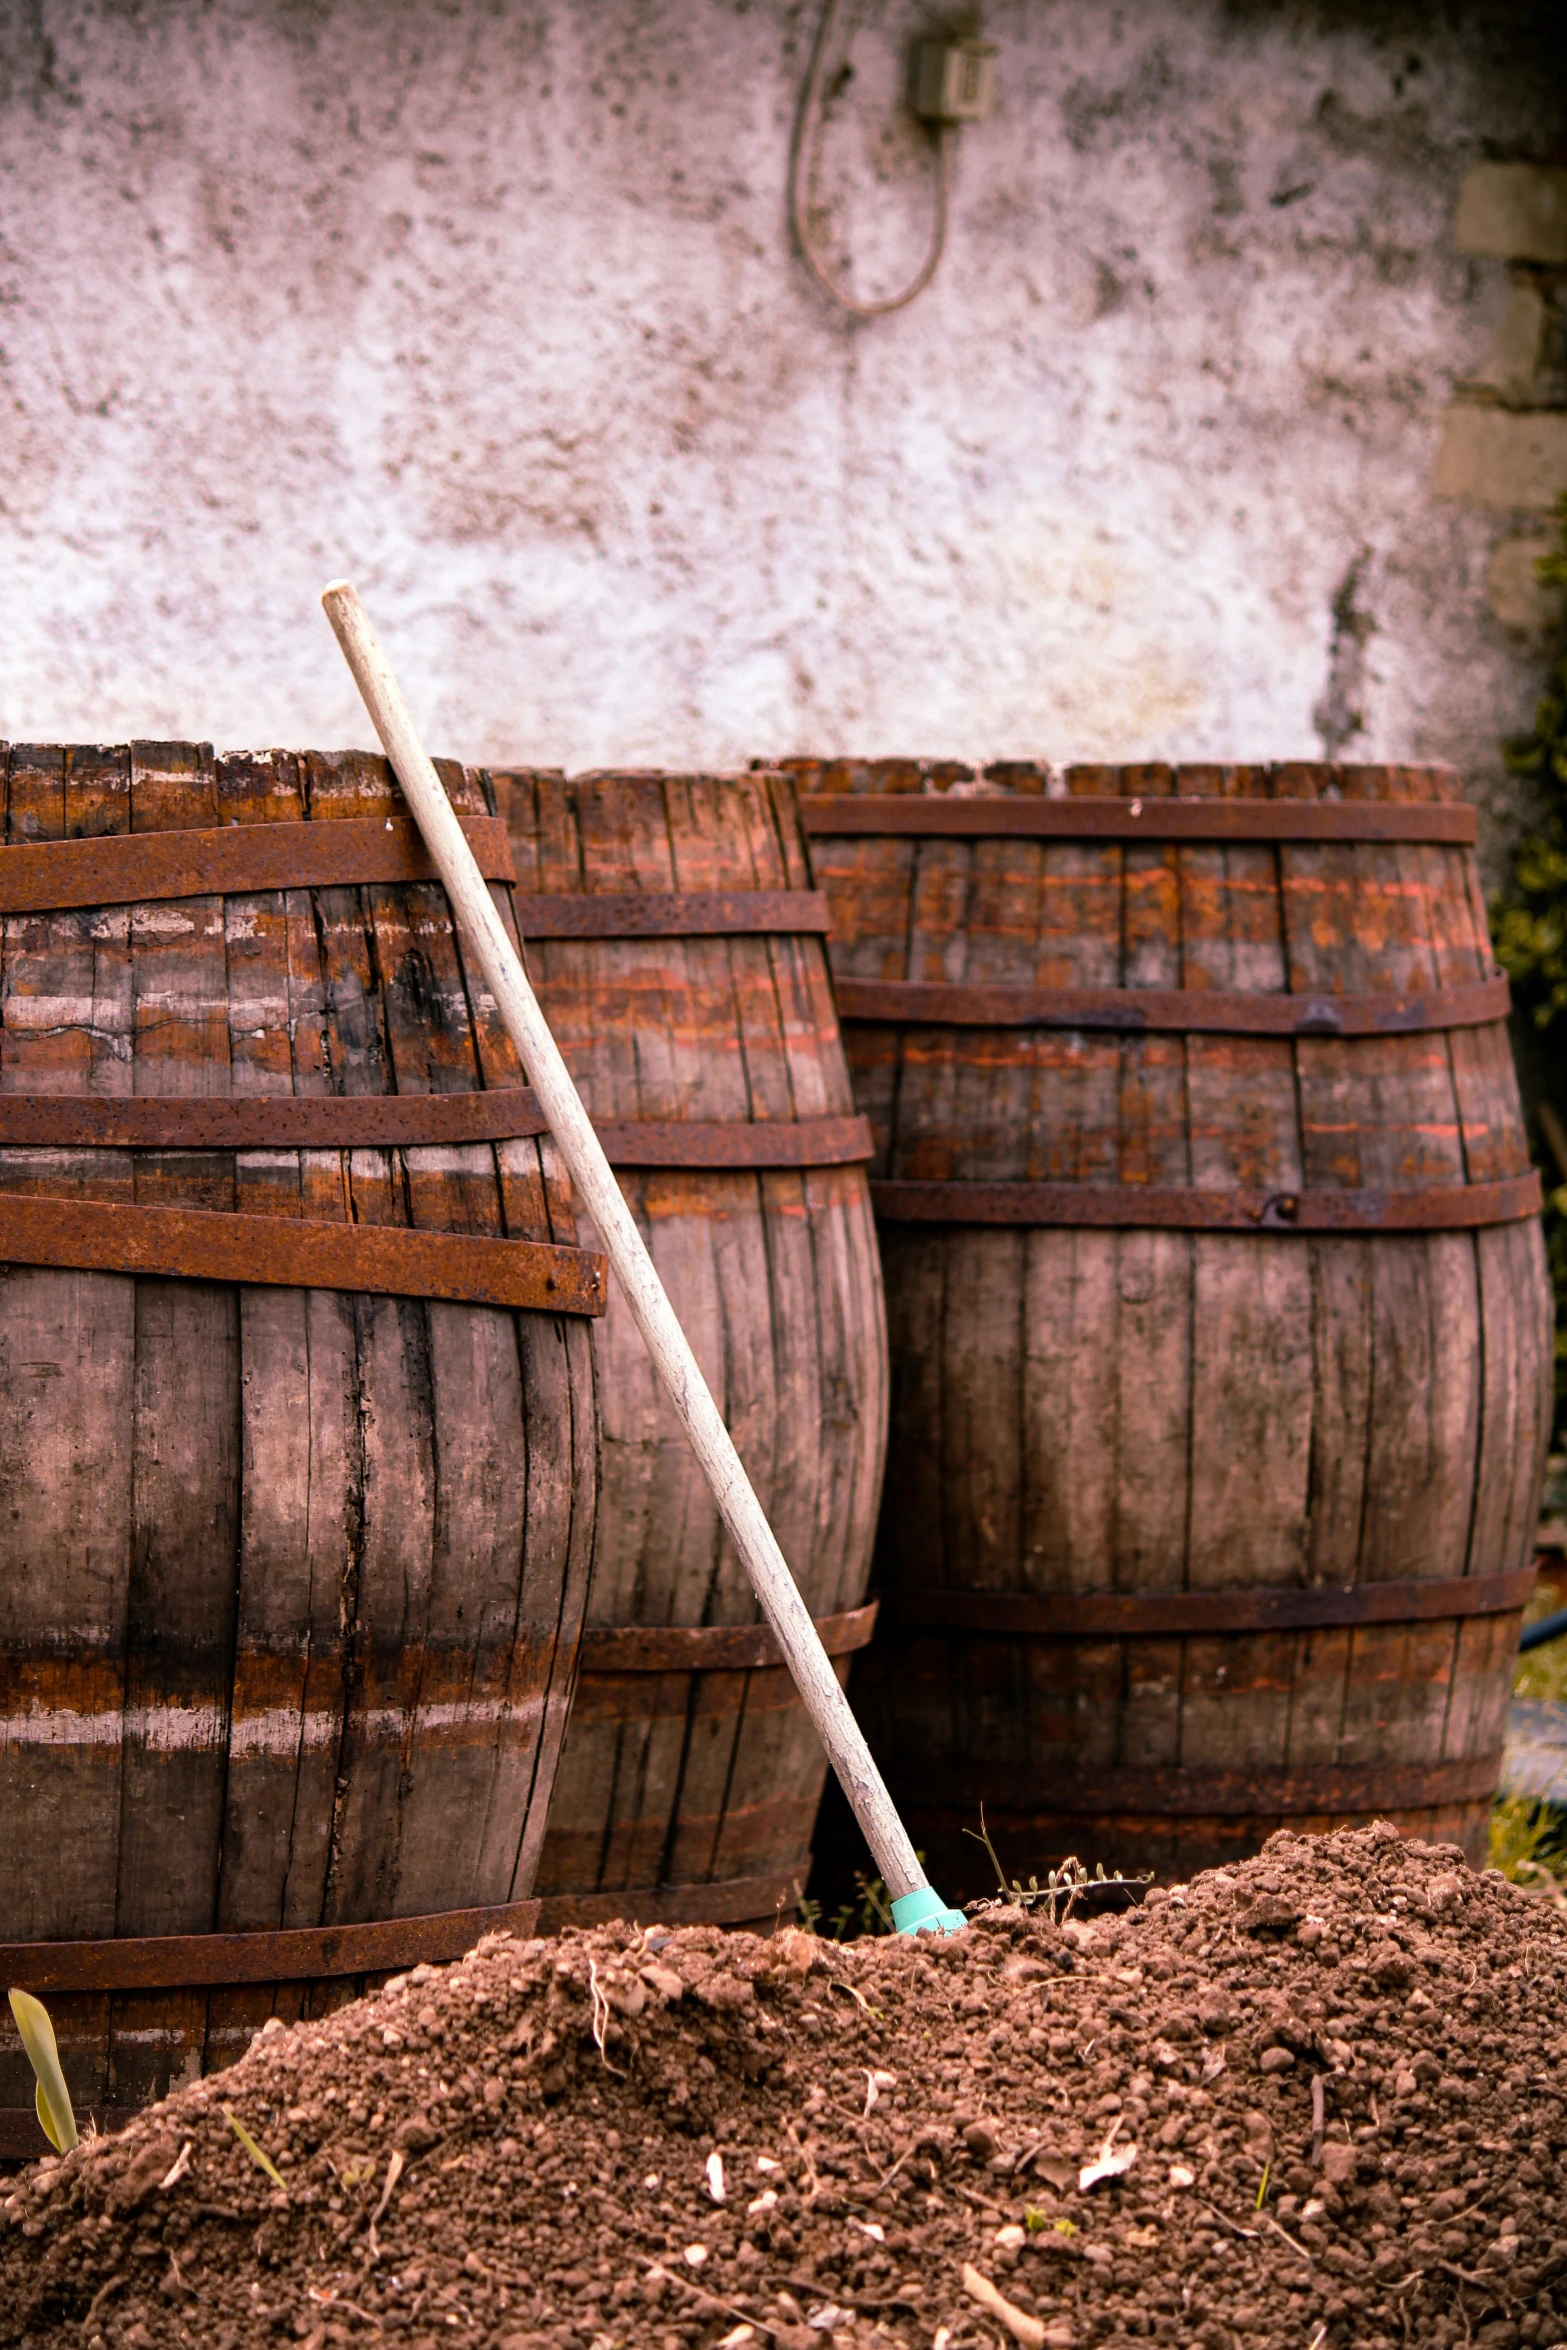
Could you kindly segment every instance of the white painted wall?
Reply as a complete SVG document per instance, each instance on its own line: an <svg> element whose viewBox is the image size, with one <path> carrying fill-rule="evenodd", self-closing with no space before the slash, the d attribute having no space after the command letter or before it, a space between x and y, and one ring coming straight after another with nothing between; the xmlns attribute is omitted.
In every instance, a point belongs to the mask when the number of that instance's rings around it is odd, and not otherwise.
<svg viewBox="0 0 1567 2350"><path fill-rule="evenodd" d="M783 210L791 113L817 8L762 0L41 0L0 11L0 731L21 739L201 734L225 743L362 741L367 730L314 599L328 575L356 574L436 748L561 763L732 763L769 749L1079 757L1319 755L1322 710L1358 756L1451 756L1494 791L1496 738L1529 708L1539 652L1486 608L1486 565L1517 519L1429 494L1441 409L1489 356L1506 300L1504 265L1453 253L1455 191L1475 155L1549 151L1559 90L1527 26L1548 11L1351 11L1200 0L994 0L984 30L1000 45L998 117L960 137L950 248L934 287L902 316L857 326L825 307L789 250ZM897 106L906 40L934 14L909 0L843 0L855 74L828 118L818 184L825 236L863 289L884 290L917 260L930 210L929 151ZM1354 611L1330 695L1334 597L1355 571Z"/></svg>

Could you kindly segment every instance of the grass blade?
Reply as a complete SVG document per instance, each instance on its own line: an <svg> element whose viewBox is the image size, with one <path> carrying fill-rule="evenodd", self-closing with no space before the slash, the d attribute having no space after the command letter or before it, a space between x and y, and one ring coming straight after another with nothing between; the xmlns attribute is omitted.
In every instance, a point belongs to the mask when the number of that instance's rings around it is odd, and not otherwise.
<svg viewBox="0 0 1567 2350"><path fill-rule="evenodd" d="M36 2076L35 2105L40 2125L52 2146L62 2155L80 2143L72 2103L62 2072L53 2026L42 2001L15 1987L9 1991L10 2006L25 2049Z"/></svg>
<svg viewBox="0 0 1567 2350"><path fill-rule="evenodd" d="M282 2190L287 2193L285 2181L273 2161L229 2108L225 2106L222 2110L231 2127L254 2164Z"/></svg>

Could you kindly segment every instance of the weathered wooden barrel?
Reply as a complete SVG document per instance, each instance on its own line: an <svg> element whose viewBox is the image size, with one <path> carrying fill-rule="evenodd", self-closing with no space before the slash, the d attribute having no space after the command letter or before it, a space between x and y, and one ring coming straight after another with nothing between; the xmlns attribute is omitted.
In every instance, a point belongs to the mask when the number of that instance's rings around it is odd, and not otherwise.
<svg viewBox="0 0 1567 2350"><path fill-rule="evenodd" d="M571 1197L494 1011L464 964L447 905L383 761L361 754L213 754L207 745L138 743L125 748L13 747L2 755L0 1071L0 1978L47 1999L80 2108L130 2109L183 2075L232 2061L268 2017L317 2013L383 1970L458 1954L492 1921L525 1925L575 1664L594 1536L596 1441L588 1317L603 1311L605 1261L577 1244ZM10 2034L0 2052L0 2152L39 2149L26 2059ZM471 773L442 769L504 905L512 872L506 837Z"/></svg>
<svg viewBox="0 0 1567 2350"><path fill-rule="evenodd" d="M1316 765L960 770L799 764L815 872L833 908L833 968L859 1104L871 1118L893 1367L892 1433L875 1574L882 1625L855 1687L867 1729L941 1885L984 1890L980 1803L1004 1864L1025 1876L1066 1853L1179 1873L1254 1849L1276 1826L1321 1827L1382 1815L1480 1854L1499 1761L1549 1422L1551 1332L1537 1203L1475 864L1475 823L1450 769Z"/></svg>
<svg viewBox="0 0 1567 2350"><path fill-rule="evenodd" d="M792 1568L843 1675L874 1620L864 1600L886 1446L886 1322L868 1185L869 1132L854 1107L824 956L825 904L814 892L787 777L505 772L494 778L530 911L523 916L530 976ZM536 1881L551 1917L769 1922L803 1892L826 1762L631 1317L612 1283L608 1314L593 1328L603 1464L595 1567L577 1691Z"/></svg>

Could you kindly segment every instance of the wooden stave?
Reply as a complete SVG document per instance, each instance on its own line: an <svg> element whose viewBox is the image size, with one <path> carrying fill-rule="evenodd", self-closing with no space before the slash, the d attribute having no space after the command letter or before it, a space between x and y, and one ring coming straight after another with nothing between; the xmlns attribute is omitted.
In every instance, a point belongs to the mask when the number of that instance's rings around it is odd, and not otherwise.
<svg viewBox="0 0 1567 2350"><path fill-rule="evenodd" d="M1294 1247L1308 1299L1342 1290L1356 1249L1384 1256L1383 1286L1409 1292L1412 1272L1416 1292L1451 1278L1453 1252L1468 1253L1472 1287L1500 1328L1510 1325L1523 1353L1522 1468L1510 1495L1501 1494L1494 1466L1500 1443L1472 1463L1476 1487L1483 1481L1497 1546L1491 1555L1467 1554L1444 1567L1417 1560L1383 1539L1383 1555L1366 1563L1379 1575L1496 1571L1525 1562L1532 1533L1531 1495L1536 1491L1548 1418L1548 1305L1536 1226L1515 1226L1506 1231L1433 1243L1403 1238L1363 1242L1305 1236L1207 1242L1203 1247L1277 1253ZM909 1636L884 1623L856 1685L858 1702L896 1794L913 1812L913 1830L932 1860L953 1871L953 1882L974 1893L986 1890L976 1848L927 1800L927 1790L955 1760L990 1752L1001 1802L1012 1774L1026 1766L1037 1775L1054 1753L1064 1767L1080 1761L1080 1724L1042 1754L996 1736L1008 1708L975 1690L921 1707L909 1688L919 1680ZM1133 970L1075 967L1045 973L1008 964L949 961L935 967L940 934L933 929L931 965L899 959L895 941L919 930L908 921L910 879L920 857L951 870L965 854L961 843L941 841L931 859L928 844L905 837L885 842L817 837L813 842L813 867L832 904L834 974L868 983L909 978L982 983L1037 981L1089 987L1189 985L1176 964L1145 952L1158 944L1158 921L1144 923L1142 964ZM944 1274L967 1311L977 1290L1005 1288L998 1259L1020 1277L1022 1249L999 1234L917 1232L883 1224L881 1231L894 1364L893 1431L889 1456L888 1503L908 1490L904 1473L932 1456L933 1404L926 1389L953 1368L932 1367L926 1325L911 1299ZM1489 975L1488 939L1472 854L1452 848L1300 849L1229 851L1232 867L1277 857L1280 901L1285 896L1285 860L1294 860L1296 888L1344 889L1346 861L1378 859L1384 874L1414 887L1428 905L1445 903L1449 918L1441 935L1433 934L1425 967L1427 982L1461 986ZM1342 1693L1370 1713L1363 1682L1395 1666L1401 1643L1413 1677L1421 1672L1421 1643L1434 1654L1446 1644L1446 1664L1459 1743L1479 1752L1497 1744L1517 1619L1504 1619L1492 1635L1455 1618L1442 1627L1384 1627L1333 1636L1363 1652L1339 1658ZM1451 769L1314 769L1291 765L1270 770L1172 769L1068 770L1067 789L1131 798L1172 792L1195 795L1265 790L1277 798L1310 796L1327 786L1346 797L1455 801L1460 789ZM1035 1276L1041 1299L1065 1284L1090 1297L1120 1291L1128 1272L1135 1287L1153 1282L1147 1303L1161 1292L1195 1291L1197 1243L1179 1233L1108 1235L1031 1234L1027 1245L1043 1242L1055 1255L1054 1282ZM1505 1043L1500 1028L1442 1040L1450 1050L1470 1178L1523 1171L1528 1165ZM946 790L1055 791L1059 784L1038 767L974 771L895 763L786 761L803 793ZM890 1155L890 1030L849 1030L857 1096L878 1137L877 1173L953 1176L969 1172L1015 1180L1024 1170L993 1163L910 1167ZM917 1483L900 1518L885 1510L875 1582L884 1593L895 1591L895 1564L912 1584L938 1580L920 1554L919 1530L934 1499L929 1477ZM1217 1826L1205 1848L1190 1821L1167 1822L1151 1841L1167 1864L1184 1871L1256 1846L1273 1826L1299 1823L1260 1815L1237 1839L1232 1822ZM1299 1693L1330 1681L1334 1660L1328 1635L1303 1633L1272 1637L1268 1671ZM1020 1849L1002 1852L1008 1866L1026 1872L1083 1845L1084 1819L1025 1814ZM1319 974L1259 974L1253 970L1229 977L1211 967L1200 974L1207 984L1361 988L1389 984L1389 969L1340 969L1328 982ZM1144 1526L1141 1556L1113 1558L1119 1588L1157 1588L1191 1570ZM1459 1836L1477 1858L1483 1852L1486 1805L1402 1813L1400 1822ZM1143 1644L1141 1670L1150 1681L1172 1676L1178 1693L1193 1670L1193 1643ZM1181 1039L1139 1039L1122 1047L1147 1062L1154 1094L1186 1049ZM1082 1655L1084 1706L1114 1704L1093 1690L1117 1664L1128 1672L1127 1647L1100 1643L1095 1667ZM1171 1137L1154 1121L1136 1178L1178 1183L1191 1177L1158 1153ZM1176 855L1163 845L1134 852L1151 895L1180 875ZM1106 1859L1141 1866L1125 1845L1130 1816L1099 1822ZM1330 1562L1330 1526L1300 1566L1312 1579L1345 1580L1345 1569ZM1345 1180L1319 1150L1317 1172L1306 1162L1308 1180ZM992 1552L983 1577L1004 1588L1009 1571ZM1490 1398L1490 1421L1494 1428L1512 1408L1504 1395ZM1156 1458L1143 1475L1145 1495L1158 1484L1166 1463ZM1171 1366L1153 1366L1145 1383L1151 1393L1172 1375ZM1078 863L1089 870L1105 861L1097 843ZM1128 849L1120 880L1125 899L1135 855ZM970 1125L954 1107L950 1130L961 1134ZM1140 1850L1151 1843L1146 1819L1136 1827ZM1005 1481L1005 1470L992 1464L991 1491ZM1170 1724L1146 1723L1155 1744ZM897 1101L907 1116L907 1067ZM924 1391L909 1365L924 1359ZM929 1670L938 1677L945 1668L932 1651ZM1355 1048L1340 1044L1327 1047L1342 1059ZM1014 1548L1012 1575L1020 1574L1021 1551ZM1147 1318L1151 1335L1159 1316L1157 1304ZM1467 1700L1473 1719L1458 1719ZM1029 1167L1030 1177L1057 1172Z"/></svg>
<svg viewBox="0 0 1567 2350"><path fill-rule="evenodd" d="M172 1694L196 1704L192 1754L143 1752L125 1768L131 1884L103 1886L104 1833L71 1839L101 1863L96 1893L73 1918L58 1878L48 1796L6 1854L10 1939L311 1923L310 1842L315 1825L318 1921L463 1907L465 1895L527 1890L568 1695L589 1565L596 1475L591 1355L581 1326L554 1315L487 1315L462 1306L49 1271L23 1277L55 1313L128 1312L145 1346L131 1380L138 1406L165 1394L158 1433L215 1526L205 1658ZM86 991L94 1022L42 1063L27 1034L7 1038L7 1089L117 1081L111 1051L120 1030L120 1083L186 1098L207 1088L321 1090L330 1048L344 1081L511 1084L522 1074L493 1017L475 1034L444 893L431 884L185 900L177 907L8 917L7 960L61 998ZM438 1709L410 1717L394 1884L374 1851L378 1799L363 1797L377 1698L397 1700L396 1644L375 1635L365 1585L374 1515L361 1518L359 1644L351 1658L339 1636L329 1530L308 1542L286 1471L293 1412L235 1402L313 1349L324 1403L303 1415L313 1443L331 1422L332 1361L357 1348L357 1395L386 1324L428 1369L423 1411L455 1480L462 1478L465 1352L481 1387L498 1345L512 1357L508 1459L521 1442L534 1466L526 1514L517 1515L511 1610L529 1609L517 1636L426 1639L431 1679L467 1677L495 1714L489 1766ZM0 748L11 834L169 832L315 815L383 820L397 801L386 762L357 753L213 756L207 745ZM67 1999L62 2024L72 2088L83 2105L144 2103L186 2072L232 2061L269 2015L311 2012L322 1986L304 1978L265 1986L152 1988ZM576 1241L569 1187L537 1141L498 1142L443 1173L424 1153L355 1152L354 1204L368 1224L406 1216L431 1229L501 1230L534 1237ZM338 1152L50 1151L49 1174L113 1197L343 1219L348 1173ZM156 1735L170 1695L168 1651L107 1622L49 1669L87 1683L119 1670L135 1710L115 1753ZM102 1478L103 1508L138 1545L139 1622L185 1619L178 1571L160 1557L157 1493L138 1492L139 1520ZM476 1526L473 1450L496 1456L496 1426L469 1445L469 1490L441 1488L442 1532L426 1508L432 1585ZM305 1743L282 1791L295 1845L268 1858L269 1756L294 1722ZM421 990L392 951L416 921L429 1000L443 999L451 1047L420 1060ZM323 963L357 926L364 956L387 956L379 996L331 985ZM476 775L442 763L456 803L499 832ZM512 1823L490 1841L456 1839L435 1815L482 1819L487 1809ZM336 1673L338 1753L304 1730ZM25 2059L0 2058L0 2106L31 2095ZM30 1187L40 1154L0 1153L0 1187ZM227 1371L190 1378L212 1329L225 1338ZM227 1625L210 1621L223 1571L236 1588ZM159 1322L181 1346L174 1368L154 1354ZM0 1355L0 1430L17 1415ZM161 966L167 999L135 1030ZM54 1905L16 1916L31 1883ZM11 1647L11 1712L27 1662ZM174 1050L142 1052L154 1024ZM148 1820L139 1868L134 1837L138 1809ZM179 1811L199 1814L179 1843ZM490 1795L475 1811L475 1769Z"/></svg>
<svg viewBox="0 0 1567 2350"><path fill-rule="evenodd" d="M864 1163L765 1173L636 1169L616 1168L705 1367L715 1370L715 1311L749 1313L752 1293L768 1294L776 1333L818 1319L832 1334L831 1387L851 1401L853 1429L823 1430L820 1408L797 1410L794 1436L763 1386L714 1385L800 1585L817 1618L859 1607L868 1576L885 1441L886 1353L879 1266ZM776 1873L804 1885L826 1764L785 1672L770 1670L619 1676L583 1670L537 1885L548 1902L666 1886L694 1899L704 1884ZM854 1110L819 930L766 937L526 941L530 976L594 1118L663 1121L840 1116ZM508 819L521 892L808 889L812 886L791 785L775 775L587 774L497 768L491 782ZM605 1468L590 1624L757 1622L758 1610L682 1437L655 1388L641 1342L612 1292L609 1311L594 1335ZM821 1313L790 1307L803 1277L790 1233L810 1233ZM695 1530L687 1549L713 1562L683 1587L675 1561L677 1513ZM663 1495L640 1548L634 1525L640 1490ZM614 1035L637 1030L642 1066L617 1065ZM754 1094L735 1083L733 1043L743 1035Z"/></svg>

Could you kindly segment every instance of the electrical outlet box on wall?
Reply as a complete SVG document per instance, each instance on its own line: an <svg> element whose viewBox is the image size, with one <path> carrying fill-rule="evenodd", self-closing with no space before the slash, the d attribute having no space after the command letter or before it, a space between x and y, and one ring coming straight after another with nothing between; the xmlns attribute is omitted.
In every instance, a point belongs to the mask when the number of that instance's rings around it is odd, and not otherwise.
<svg viewBox="0 0 1567 2350"><path fill-rule="evenodd" d="M913 54L911 85L911 109L926 122L955 123L984 120L991 113L994 96L996 47L975 39L927 39L917 44Z"/></svg>

